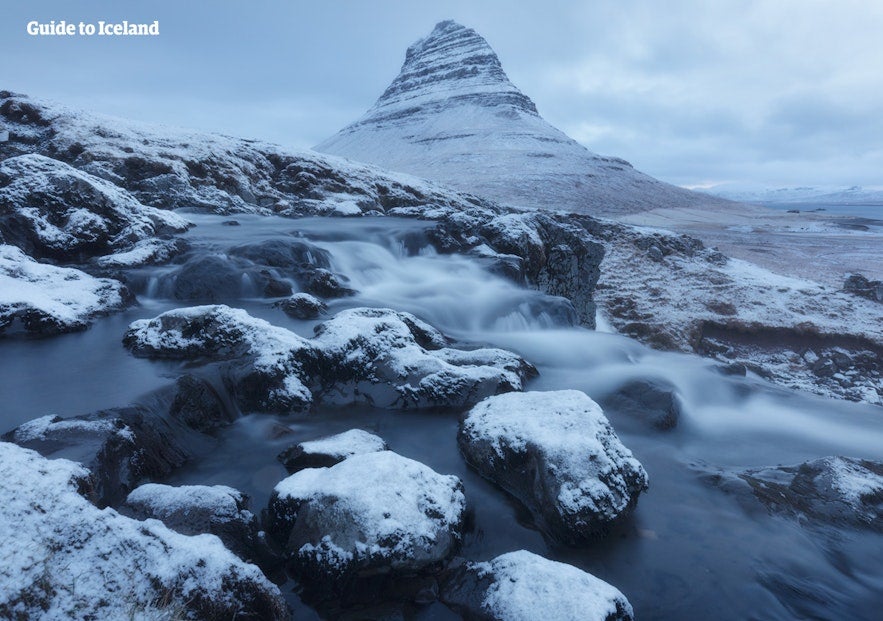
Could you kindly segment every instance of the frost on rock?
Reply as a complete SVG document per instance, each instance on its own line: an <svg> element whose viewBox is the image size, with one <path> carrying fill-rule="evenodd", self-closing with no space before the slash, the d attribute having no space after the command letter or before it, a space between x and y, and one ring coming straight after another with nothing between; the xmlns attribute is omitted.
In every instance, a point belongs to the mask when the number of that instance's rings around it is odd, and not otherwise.
<svg viewBox="0 0 883 621"><path fill-rule="evenodd" d="M523 550L500 555L488 562L464 564L453 570L442 588L441 600L466 618L490 621L531 621L537 619L552 621L631 621L634 617L633 609L623 594L613 586L573 566L550 560Z"/></svg>
<svg viewBox="0 0 883 621"><path fill-rule="evenodd" d="M329 467L355 455L370 453L388 450L388 446L382 438L360 429L351 430L337 434L299 443L290 446L277 457L291 474L305 468Z"/></svg>
<svg viewBox="0 0 883 621"><path fill-rule="evenodd" d="M230 377L241 406L264 411L305 411L315 402L339 405L362 403L389 408L455 407L469 405L489 395L522 389L524 380L536 373L534 368L515 354L497 349L462 351L443 347L446 339L435 329L407 313L383 309L356 308L343 311L316 328L316 337L308 340L235 309L220 305L172 310L153 319L133 322L123 341L137 355L161 358L231 360Z"/></svg>
<svg viewBox="0 0 883 621"><path fill-rule="evenodd" d="M21 331L35 335L48 335L86 329L96 316L124 308L132 302L133 298L125 286L114 280L93 277L77 269L58 267L37 262L16 247L9 245L0 245L0 334Z"/></svg>
<svg viewBox="0 0 883 621"><path fill-rule="evenodd" d="M156 520L136 521L109 509L100 510L80 495L89 488L89 473L79 465L66 460L47 460L34 452L8 443L0 443L0 558L0 617L7 619L123 619L167 615L192 619L289 619L287 608L279 590L265 578L257 567L240 561L212 535L189 537L173 532Z"/></svg>
<svg viewBox="0 0 883 621"><path fill-rule="evenodd" d="M176 214L143 205L126 191L107 181L76 169L63 162L36 154L8 158L0 163L0 235L33 256L64 260L77 260L110 253L131 250L136 243L160 234L180 232L188 229L188 222Z"/></svg>
<svg viewBox="0 0 883 621"><path fill-rule="evenodd" d="M468 463L480 473L520 500L530 511L539 529L556 540L568 543L580 543L602 534L634 508L639 494L647 488L648 478L645 470L618 438L598 405L582 392L566 390L502 395L488 398L471 409L461 423L458 439L459 445Z"/></svg>
<svg viewBox="0 0 883 621"><path fill-rule="evenodd" d="M456 476L438 474L428 467L388 450L353 456L329 468L309 468L291 475L276 486L269 504L269 531L289 552L299 576L305 580L330 580L338 584L359 574L363 575L381 570L392 570L405 573L419 571L442 562L449 557L461 540L465 507L465 499L461 482Z"/></svg>
<svg viewBox="0 0 883 621"><path fill-rule="evenodd" d="M751 494L772 512L795 517L803 521L867 528L883 532L883 463L848 457L825 457L797 465L750 469L735 472L715 471L704 476L709 482L737 495Z"/></svg>

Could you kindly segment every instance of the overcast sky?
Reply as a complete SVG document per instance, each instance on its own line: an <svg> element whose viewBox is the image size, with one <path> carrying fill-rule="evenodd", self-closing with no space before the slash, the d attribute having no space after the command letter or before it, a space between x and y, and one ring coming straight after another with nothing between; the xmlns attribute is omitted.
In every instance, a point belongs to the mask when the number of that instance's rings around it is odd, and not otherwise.
<svg viewBox="0 0 883 621"><path fill-rule="evenodd" d="M212 1L93 2L4 0L0 22L0 87L119 116L260 138L295 147L313 146L365 112L399 71L408 44L425 35L442 19L452 18L479 31L495 49L512 81L535 101L542 116L595 152L627 158L639 169L666 181L688 186L734 183L775 186L816 185L883 185L883 3L875 0L695 0L479 1ZM160 38L37 38L25 34L28 20L160 21Z"/></svg>

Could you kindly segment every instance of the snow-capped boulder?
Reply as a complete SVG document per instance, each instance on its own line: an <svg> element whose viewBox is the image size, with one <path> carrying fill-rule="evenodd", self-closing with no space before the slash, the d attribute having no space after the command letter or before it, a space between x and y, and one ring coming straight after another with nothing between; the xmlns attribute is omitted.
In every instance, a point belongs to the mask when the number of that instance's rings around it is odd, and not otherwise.
<svg viewBox="0 0 883 621"><path fill-rule="evenodd" d="M269 505L269 532L290 552L292 565L301 581L340 585L367 575L388 572L407 574L429 569L448 559L461 540L465 507L463 487L458 477L439 474L426 466L387 450L353 456L329 468L307 468L287 477L275 487Z"/></svg>
<svg viewBox="0 0 883 621"><path fill-rule="evenodd" d="M149 483L136 488L126 497L125 508L132 517L141 520L152 518L160 520L169 528L185 535L195 535L209 533L217 536L229 550L244 560L257 563L260 558L266 556L256 516L248 510L249 500L247 496L235 489L225 486L209 486L195 485L179 487Z"/></svg>
<svg viewBox="0 0 883 621"><path fill-rule="evenodd" d="M845 457L825 457L796 465L748 469L736 472L718 471L705 474L706 480L719 487L742 498L753 496L772 512L793 517L803 521L867 528L883 532L883 462Z"/></svg>
<svg viewBox="0 0 883 621"><path fill-rule="evenodd" d="M337 404L364 403L387 408L459 407L472 404L487 396L522 388L524 380L536 373L533 366L512 353L496 349L460 350L444 347L446 341L439 332L410 314L386 309L359 308L346 310L316 327L316 336L309 340L239 310L220 305L171 310L153 319L133 322L123 341L138 356L180 359L230 360L229 376L240 405L246 409L287 412L307 410L314 402Z"/></svg>
<svg viewBox="0 0 883 621"><path fill-rule="evenodd" d="M140 482L164 476L185 463L192 454L170 426L144 407L131 407L104 411L85 416L67 419L49 415L26 422L4 435L3 439L36 451L47 457L71 459L82 464L93 474L95 485L95 501L102 506L119 502Z"/></svg>
<svg viewBox="0 0 883 621"><path fill-rule="evenodd" d="M467 462L485 477L496 483L526 506L539 529L556 540L568 543L581 543L606 533L611 526L630 512L637 503L639 494L647 488L648 478L645 470L618 438L598 405L581 391L564 391L515 393L490 397L471 409L461 423L458 438L460 448Z"/></svg>
<svg viewBox="0 0 883 621"><path fill-rule="evenodd" d="M115 280L93 277L77 269L58 267L37 262L16 247L9 245L0 245L0 335L18 332L42 336L86 329L95 317L122 309L134 302L134 298L124 285Z"/></svg>
<svg viewBox="0 0 883 621"><path fill-rule="evenodd" d="M317 318L327 310L327 305L323 302L312 295L305 293L297 293L275 304L282 309L287 315L295 319L307 320Z"/></svg>
<svg viewBox="0 0 883 621"><path fill-rule="evenodd" d="M35 154L28 154L0 161L0 234L7 242L18 246L34 257L46 257L59 260L78 260L132 249L137 242L162 234L180 232L188 229L188 222L176 214L143 205L126 191L107 181L78 170L63 162Z"/></svg>
<svg viewBox="0 0 883 621"><path fill-rule="evenodd" d="M633 609L627 599L618 589L588 573L570 565L548 560L535 554L522 550L501 555L487 562L463 564L450 571L441 592L441 600L465 618L484 621L525 621L533 619L543 619L547 621L631 621L634 617Z"/></svg>
<svg viewBox="0 0 883 621"><path fill-rule="evenodd" d="M257 567L239 560L212 535L186 536L172 531L156 520L136 521L110 509L100 510L80 495L89 487L89 473L81 466L65 459L47 460L35 452L0 442L0 558L0 617L7 619L106 619L182 617L190 619L289 619L288 609L278 589L266 579Z"/></svg>
<svg viewBox="0 0 883 621"><path fill-rule="evenodd" d="M617 413L626 415L642 422L659 430L669 430L676 427L681 413L681 405L674 386L663 380L652 378L631 379L601 400L606 412L614 409Z"/></svg>
<svg viewBox="0 0 883 621"><path fill-rule="evenodd" d="M355 455L384 451L389 448L383 439L375 435L360 429L352 429L345 432L292 445L279 454L278 458L290 473L296 472L308 468L330 467L346 459Z"/></svg>

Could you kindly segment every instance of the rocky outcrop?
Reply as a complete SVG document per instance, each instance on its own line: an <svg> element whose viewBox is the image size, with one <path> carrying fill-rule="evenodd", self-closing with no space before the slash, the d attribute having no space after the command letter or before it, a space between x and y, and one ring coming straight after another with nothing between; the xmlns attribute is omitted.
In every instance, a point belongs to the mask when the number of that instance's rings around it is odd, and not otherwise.
<svg viewBox="0 0 883 621"><path fill-rule="evenodd" d="M295 319L305 320L316 319L327 310L327 305L323 302L310 294L304 293L298 293L275 304L282 309L287 315Z"/></svg>
<svg viewBox="0 0 883 621"><path fill-rule="evenodd" d="M458 438L459 447L469 465L519 500L530 512L537 527L552 539L569 544L581 544L607 533L612 526L630 513L637 503L639 494L647 488L648 480L645 470L618 438L598 405L581 392L571 390L501 395L484 400L469 411L461 423Z"/></svg>
<svg viewBox="0 0 883 621"><path fill-rule="evenodd" d="M856 295L878 302L883 302L883 282L870 280L860 274L852 274L846 280L843 287L843 291Z"/></svg>
<svg viewBox="0 0 883 621"><path fill-rule="evenodd" d="M226 549L216 537L207 535L190 537L175 533L156 521L136 521L110 509L100 510L81 495L89 489L90 474L81 466L65 459L47 460L35 452L2 441L0 451L0 554L5 560L0 569L0 617L7 619L52 618L162 618L283 620L290 616L280 591L266 579L257 567L243 562Z"/></svg>
<svg viewBox="0 0 883 621"><path fill-rule="evenodd" d="M635 618L632 607L621 592L609 584L570 565L552 561L526 551L522 550L502 555L483 563L463 563L448 572L441 591L441 600L467 619L479 621L516 621L526 619L544 619L550 621L629 621Z"/></svg>
<svg viewBox="0 0 883 621"><path fill-rule="evenodd" d="M681 405L674 386L665 381L656 379L635 379L627 382L602 399L601 403L606 411L612 410L619 414L626 415L656 429L665 431L676 427L681 413Z"/></svg>
<svg viewBox="0 0 883 621"><path fill-rule="evenodd" d="M462 537L465 503L462 484L457 477L438 474L426 466L388 451L354 455L329 468L309 468L293 474L275 487L268 509L268 530L290 554L291 566L298 578L320 596L338 597L360 589L359 583L373 575L388 574L391 580L437 569L455 550Z"/></svg>
<svg viewBox="0 0 883 621"><path fill-rule="evenodd" d="M521 389L525 380L535 374L535 368L516 355L498 349L459 350L445 347L446 340L439 332L410 314L383 309L349 309L317 327L314 339L307 339L227 306L205 306L169 311L154 319L133 322L123 341L136 355L159 358L217 360L230 360L228 378L241 408L248 410L288 412L308 410L313 403L340 404L365 403L380 407L400 409L467 406L493 394Z"/></svg>
<svg viewBox="0 0 883 621"><path fill-rule="evenodd" d="M282 462L288 472L293 473L308 468L330 467L352 456L388 450L387 444L378 436L359 429L353 429L348 431L314 440L301 442L291 446L278 455L278 460Z"/></svg>
<svg viewBox="0 0 883 621"><path fill-rule="evenodd" d="M847 457L826 457L796 465L748 469L741 471L713 471L703 475L707 481L742 498L752 496L771 512L792 517L809 524L827 524L883 531L883 463Z"/></svg>
<svg viewBox="0 0 883 621"><path fill-rule="evenodd" d="M26 334L33 336L45 336L86 329L96 317L127 307L134 302L134 298L126 287L115 280L93 277L77 269L58 267L37 262L22 252L19 248L9 245L0 245L0 335Z"/></svg>
<svg viewBox="0 0 883 621"><path fill-rule="evenodd" d="M0 237L17 246L33 257L67 261L81 261L87 258L130 250L139 242L163 234L182 232L188 228L188 222L176 214L143 205L124 190L109 182L76 169L60 161L35 154L28 154L3 160L0 164Z"/></svg>

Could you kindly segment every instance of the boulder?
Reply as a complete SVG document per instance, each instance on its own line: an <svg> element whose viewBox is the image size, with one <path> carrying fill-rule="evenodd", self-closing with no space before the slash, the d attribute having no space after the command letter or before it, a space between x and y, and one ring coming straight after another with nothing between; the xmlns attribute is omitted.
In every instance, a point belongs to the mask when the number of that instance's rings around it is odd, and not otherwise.
<svg viewBox="0 0 883 621"><path fill-rule="evenodd" d="M211 535L187 536L172 531L156 520L137 521L109 509L100 510L81 495L90 486L90 475L83 467L65 459L47 460L34 452L5 442L0 443L0 558L0 618L9 619L97 619L158 618L289 620L286 603L277 587L270 583L256 566L241 561Z"/></svg>
<svg viewBox="0 0 883 621"><path fill-rule="evenodd" d="M648 478L645 470L618 438L598 405L581 391L566 391L515 393L490 397L472 408L461 422L458 437L459 446L467 462L481 474L501 487L525 505L539 529L554 540L569 544L582 544L608 532L611 527L630 513L637 503L640 492L647 490Z"/></svg>
<svg viewBox="0 0 883 621"><path fill-rule="evenodd" d="M63 162L36 154L8 158L0 162L0 236L35 257L71 261L81 261L88 258L131 249L137 242L162 234L181 232L188 228L189 223L176 214L143 205L126 191L105 180L76 169Z"/></svg>
<svg viewBox="0 0 883 621"><path fill-rule="evenodd" d="M438 474L426 466L387 450L353 456L329 468L309 468L291 475L275 487L268 508L268 531L290 554L292 568L300 581L329 594L340 593L344 586L377 574L409 575L437 567L451 555L461 541L465 508L463 487L458 477Z"/></svg>
<svg viewBox="0 0 883 621"><path fill-rule="evenodd" d="M220 305L175 309L150 320L133 322L123 341L137 355L159 358L229 360L229 382L241 408L262 411L288 412L308 410L316 402L338 405L360 403L395 409L468 406L487 396L522 388L523 382L537 371L517 355L498 349L459 350L445 347L446 340L439 332L410 314L386 309L355 308L346 310L316 327L316 336L309 340L239 310Z"/></svg>
<svg viewBox="0 0 883 621"><path fill-rule="evenodd" d="M237 417L237 412L227 404L215 388L208 381L190 374L178 378L175 383L175 393L169 411L170 416L191 429L202 432L209 432L232 423Z"/></svg>
<svg viewBox="0 0 883 621"><path fill-rule="evenodd" d="M704 475L709 482L742 498L751 496L760 502L771 512L788 516L810 523L818 523L870 529L883 532L883 463L848 457L826 457L796 465L749 469L735 472L718 471Z"/></svg>
<svg viewBox="0 0 883 621"><path fill-rule="evenodd" d="M441 592L441 600L467 619L486 621L518 621L532 619L543 619L547 621L631 621L634 617L633 609L623 594L613 586L573 566L549 560L524 550L500 555L485 563L464 562L447 573Z"/></svg>
<svg viewBox="0 0 883 621"><path fill-rule="evenodd" d="M323 302L312 295L305 293L297 293L288 298L276 303L287 315L295 319L305 320L316 319L323 313L327 311L327 305Z"/></svg>
<svg viewBox="0 0 883 621"><path fill-rule="evenodd" d="M292 445L279 454L278 458L290 473L309 468L329 467L355 455L370 453L388 450L387 444L378 436L359 429L353 429L342 433Z"/></svg>
<svg viewBox="0 0 883 621"><path fill-rule="evenodd" d="M58 267L37 262L16 247L9 245L0 245L0 335L21 333L33 336L46 336L86 329L96 317L123 309L134 302L134 297L122 283L110 279L93 277L77 269Z"/></svg>
<svg viewBox="0 0 883 621"><path fill-rule="evenodd" d="M863 297L876 302L883 302L883 282L877 280L873 281L860 274L852 274L846 279L843 289L846 292Z"/></svg>
<svg viewBox="0 0 883 621"><path fill-rule="evenodd" d="M618 413L629 416L659 430L670 430L676 427L681 413L681 405L674 386L664 380L650 379L635 379L627 382L601 401L605 411L613 410Z"/></svg>

